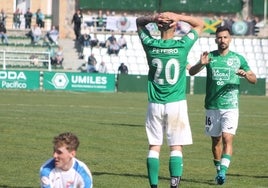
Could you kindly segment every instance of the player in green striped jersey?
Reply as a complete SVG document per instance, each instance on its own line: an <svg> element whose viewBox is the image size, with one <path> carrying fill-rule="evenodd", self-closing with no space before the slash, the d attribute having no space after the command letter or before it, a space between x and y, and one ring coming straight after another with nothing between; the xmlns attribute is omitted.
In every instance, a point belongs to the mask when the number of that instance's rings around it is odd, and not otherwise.
<svg viewBox="0 0 268 188"><path fill-rule="evenodd" d="M146 55L149 68L148 79L148 98L149 102L148 106L146 122L146 131L149 143L149 152L147 158L147 165L149 181L151 188L156 188L158 184L159 158L160 150L163 143L163 133L166 132L168 145L170 146L170 154L169 167L171 179L170 184L170 188L176 188L178 187L183 170L182 149L183 145L187 145L192 144L192 138L188 116L186 98L186 70L188 53L202 31L204 23L201 19L190 16L183 15L170 12L165 12L157 15L140 17L136 19L138 33ZM183 21L189 23L192 27L190 32L179 40L174 39L175 28L178 21ZM156 23L161 33L161 39L157 39L151 36L146 27L147 23Z"/></svg>
<svg viewBox="0 0 268 188"><path fill-rule="evenodd" d="M250 69L247 62L243 56L229 50L229 46L231 39L230 30L226 27L220 26L216 32L216 42L219 49L211 52L204 52L201 56L200 61L195 65L191 67L189 71L190 75L194 75L201 71L203 67L206 67L207 71L205 106L206 112L205 130L207 135L211 136L212 144L212 151L217 172L216 180L219 185L224 184L226 177L226 173L230 163L233 150L232 144L233 142L233 136L235 135L238 125L238 120L239 114L238 110L239 98L239 91L240 77L244 77L249 83L256 83L256 76Z"/></svg>

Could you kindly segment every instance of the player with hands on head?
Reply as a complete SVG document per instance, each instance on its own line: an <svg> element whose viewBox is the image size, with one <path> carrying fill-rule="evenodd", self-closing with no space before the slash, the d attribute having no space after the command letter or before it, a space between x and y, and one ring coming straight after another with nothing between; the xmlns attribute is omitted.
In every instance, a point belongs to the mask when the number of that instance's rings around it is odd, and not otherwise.
<svg viewBox="0 0 268 188"><path fill-rule="evenodd" d="M183 171L183 159L182 150L183 146L192 144L192 136L188 117L186 97L186 67L188 66L187 57L190 50L203 30L204 24L202 19L195 17L178 14L171 12L164 12L156 15L137 17L136 22L139 36L147 58L147 62L149 67L147 88L148 92L148 105L145 125L149 144L149 150L147 158L147 166L149 182L151 188L157 188L158 184L159 162L159 157L164 135L165 133L167 137L167 142L170 148L169 168L170 174L170 188L178 188L180 181ZM180 20L189 23L192 27L189 33L185 35L179 40L174 39L176 24ZM156 23L161 33L161 39L157 39L151 36L149 30L145 27L149 23Z"/></svg>
<svg viewBox="0 0 268 188"><path fill-rule="evenodd" d="M239 93L240 77L244 77L248 82L253 84L257 82L256 75L251 70L247 62L244 57L234 52L229 50L229 45L231 41L231 36L229 28L222 26L216 29L216 37L215 41L219 49L209 52L202 53L199 62L191 67L189 71L189 75L194 75L201 71L205 66L207 71L206 84L205 109L206 109L205 126L205 131L207 135L211 137L212 145L212 151L217 174L216 177L216 183L222 185L226 181L226 174L230 164L233 151L233 138L236 133L238 127L239 109L238 111L239 103Z"/></svg>

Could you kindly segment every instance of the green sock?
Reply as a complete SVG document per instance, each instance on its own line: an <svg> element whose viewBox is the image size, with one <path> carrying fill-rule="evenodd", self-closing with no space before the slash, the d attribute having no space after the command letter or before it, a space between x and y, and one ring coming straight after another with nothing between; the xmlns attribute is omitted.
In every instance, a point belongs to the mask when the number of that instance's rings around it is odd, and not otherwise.
<svg viewBox="0 0 268 188"><path fill-rule="evenodd" d="M173 177L177 177L182 176L183 170L183 162L182 157L178 156L170 156L169 162L169 166L170 176Z"/></svg>
<svg viewBox="0 0 268 188"><path fill-rule="evenodd" d="M158 180L159 164L159 159L157 158L147 158L147 168L148 174L150 185L156 185L158 184Z"/></svg>
<svg viewBox="0 0 268 188"><path fill-rule="evenodd" d="M214 159L213 161L217 171L217 173L219 173L221 164L221 161L217 160Z"/></svg>
<svg viewBox="0 0 268 188"><path fill-rule="evenodd" d="M231 158L231 156L227 154L223 154L221 159L220 172L226 174L227 171L230 164Z"/></svg>

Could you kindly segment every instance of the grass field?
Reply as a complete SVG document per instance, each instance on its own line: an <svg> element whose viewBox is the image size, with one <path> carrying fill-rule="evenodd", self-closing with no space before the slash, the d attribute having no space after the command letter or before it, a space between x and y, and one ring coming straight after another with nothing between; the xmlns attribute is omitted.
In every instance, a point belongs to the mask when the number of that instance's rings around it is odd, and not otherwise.
<svg viewBox="0 0 268 188"><path fill-rule="evenodd" d="M144 122L147 104L147 98L146 93L93 93L49 92L9 91L2 91L0 93L0 144L0 187L28 188L39 187L39 169L42 163L52 156L52 138L61 132L72 131L79 136L81 143L77 157L88 165L93 175L95 188L149 188L145 163L147 154L147 140L144 127ZM227 177L227 183L220 187L231 188L255 188L268 187L268 165L267 161L268 155L268 98L257 96L241 96L239 129L234 141L234 153ZM210 139L203 134L203 121L204 117L203 102L204 95L188 95L188 101L189 113L193 136L194 144L184 148L184 174L181 184L181 188L208 188L217 187L213 180L215 175L210 148ZM169 188L168 158L169 152L165 143L161 153L160 181L159 188Z"/></svg>

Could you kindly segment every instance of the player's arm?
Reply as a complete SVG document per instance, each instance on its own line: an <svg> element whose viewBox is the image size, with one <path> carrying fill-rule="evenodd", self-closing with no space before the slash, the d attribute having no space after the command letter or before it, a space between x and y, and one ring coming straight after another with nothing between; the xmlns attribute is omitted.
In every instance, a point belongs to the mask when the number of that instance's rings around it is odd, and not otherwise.
<svg viewBox="0 0 268 188"><path fill-rule="evenodd" d="M191 76L196 74L201 71L204 67L205 65L209 63L209 59L208 54L210 53L206 52L203 52L200 57L200 60L194 65L190 67L189 72L189 73Z"/></svg>
<svg viewBox="0 0 268 188"><path fill-rule="evenodd" d="M158 21L158 14L154 15L146 16L138 17L136 20L136 25L138 30L143 29L141 28L145 28L145 26L149 23L153 23L151 22L157 23Z"/></svg>
<svg viewBox="0 0 268 188"><path fill-rule="evenodd" d="M164 12L160 14L160 17L164 18L168 20L173 20L173 23L169 26L172 26L176 24L177 22L182 21L183 21L191 25L192 27L198 34L199 35L201 34L204 27L204 22L201 18L197 17L189 16L181 14L179 14L171 12Z"/></svg>
<svg viewBox="0 0 268 188"><path fill-rule="evenodd" d="M246 78L248 82L254 84L258 81L257 80L255 73L254 74L251 70L246 72L247 71L245 71L241 69L240 68L237 72L238 75L245 78L245 80Z"/></svg>

